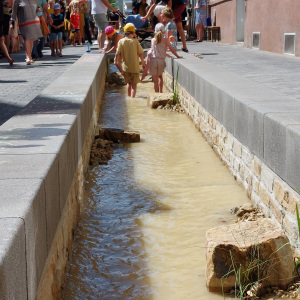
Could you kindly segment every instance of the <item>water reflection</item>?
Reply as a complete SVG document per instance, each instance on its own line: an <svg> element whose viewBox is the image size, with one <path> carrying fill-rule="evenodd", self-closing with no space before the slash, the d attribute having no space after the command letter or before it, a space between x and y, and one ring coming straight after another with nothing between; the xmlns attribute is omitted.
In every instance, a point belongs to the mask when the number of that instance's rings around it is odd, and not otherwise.
<svg viewBox="0 0 300 300"><path fill-rule="evenodd" d="M64 299L223 299L223 296L208 293L205 286L205 230L232 221L230 210L233 206L241 205L247 201L245 193L234 181L232 177L186 116L159 110L152 110L146 107L147 93L153 89L152 83L143 83L138 86L137 99L126 98L126 88L117 91L113 90L107 93L100 121L103 126L141 131L141 143L120 147L114 151L113 159L107 165L94 168L88 176L83 210L80 219L66 281Z"/></svg>

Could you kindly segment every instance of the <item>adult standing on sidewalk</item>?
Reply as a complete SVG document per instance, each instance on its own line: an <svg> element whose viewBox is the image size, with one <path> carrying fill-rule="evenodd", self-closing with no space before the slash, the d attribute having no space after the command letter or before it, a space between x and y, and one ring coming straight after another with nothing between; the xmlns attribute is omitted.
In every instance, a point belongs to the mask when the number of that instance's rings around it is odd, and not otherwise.
<svg viewBox="0 0 300 300"><path fill-rule="evenodd" d="M3 2L4 1L0 0L0 48L3 53L3 54L7 59L10 65L13 65L14 60L10 57L9 53L5 44L4 36L3 31L4 18L3 9Z"/></svg>
<svg viewBox="0 0 300 300"><path fill-rule="evenodd" d="M19 28L24 41L26 57L26 64L30 65L30 64L34 63L32 56L33 42L43 36L40 27L40 21L36 13L37 11L37 0L15 0L13 6L11 20L11 27L14 28L15 24L16 18L18 18Z"/></svg>
<svg viewBox="0 0 300 300"><path fill-rule="evenodd" d="M108 20L107 19L107 9L109 9L113 11L114 12L120 12L120 10L113 7L108 1L109 0L92 0L91 3L92 7L91 12L95 21L96 25L98 28L98 35L97 39L99 44L99 50L103 50L106 35L105 34L105 29L109 24Z"/></svg>
<svg viewBox="0 0 300 300"><path fill-rule="evenodd" d="M38 0L38 6L40 9L41 10L37 12L38 17L42 17L48 25L50 22L50 14L48 8L48 2L45 0ZM45 36L42 36L42 37L38 39L37 44L36 43L34 44L32 54L33 58L42 58L43 56L42 50L43 50L45 42Z"/></svg>
<svg viewBox="0 0 300 300"><path fill-rule="evenodd" d="M193 41L195 42L202 42L203 38L204 30L205 25L206 27L206 1L204 0L198 0L195 7L194 7L196 15L195 23L196 27L195 25L197 35L197 39Z"/></svg>
<svg viewBox="0 0 300 300"><path fill-rule="evenodd" d="M184 1L180 0L172 0L172 9L174 14L175 20L174 18L175 25L176 23L177 30L181 39L182 45L182 51L187 52L188 52L188 50L186 46L186 39L182 23L182 14L186 8L187 4L188 6L189 1L186 1L184 4Z"/></svg>

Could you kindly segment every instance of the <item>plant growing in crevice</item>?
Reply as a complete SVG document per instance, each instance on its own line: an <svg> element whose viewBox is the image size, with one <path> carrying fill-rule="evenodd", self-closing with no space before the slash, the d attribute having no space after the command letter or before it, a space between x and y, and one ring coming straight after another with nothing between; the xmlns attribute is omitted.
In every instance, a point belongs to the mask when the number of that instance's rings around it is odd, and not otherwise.
<svg viewBox="0 0 300 300"><path fill-rule="evenodd" d="M272 277L271 273L277 272L276 266L280 263L280 259L275 256L276 253L289 244L290 243L286 243L274 251L266 258L262 257L260 250L258 245L255 245L248 250L245 254L245 257L242 257L236 254L233 248L232 250L225 249L223 250L229 251L229 261L230 265L227 273L223 275L221 280L222 288L222 292L225 300L225 292L223 288L228 277L233 276L235 281L233 289L235 299L244 299L248 297L259 297L263 295L265 288L264 283L271 275Z"/></svg>
<svg viewBox="0 0 300 300"><path fill-rule="evenodd" d="M173 99L173 105L178 104L179 102L179 98L178 83L178 77L179 67L178 65L176 77L176 81L174 86Z"/></svg>
<svg viewBox="0 0 300 300"><path fill-rule="evenodd" d="M298 231L298 235L300 239L300 218L299 213L298 206L296 203L296 215L297 219ZM300 258L299 256L295 264L295 270L297 273L299 277L300 275L298 269L298 267L300 262ZM298 193L300 193L300 190L297 189ZM297 246L299 246L298 244Z"/></svg>
<svg viewBox="0 0 300 300"><path fill-rule="evenodd" d="M235 277L235 282L234 293L235 299L243 299L246 294L251 288L255 289L254 293L259 293L260 283L265 277L266 269L266 261L262 259L258 246L253 246L250 250L246 252L246 265L241 263L231 250L229 250L230 259L231 263L230 269L227 274L224 275L222 279L222 289L223 287L223 283L227 277L234 275ZM223 290L224 299L225 299L225 295Z"/></svg>

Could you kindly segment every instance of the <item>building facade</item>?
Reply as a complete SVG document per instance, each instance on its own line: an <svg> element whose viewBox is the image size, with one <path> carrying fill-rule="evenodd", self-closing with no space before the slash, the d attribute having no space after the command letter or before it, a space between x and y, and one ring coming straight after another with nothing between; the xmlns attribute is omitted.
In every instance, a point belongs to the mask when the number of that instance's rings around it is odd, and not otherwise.
<svg viewBox="0 0 300 300"><path fill-rule="evenodd" d="M290 0L283 0L279 1L269 0L209 0L209 12L215 25L220 27L222 43L234 44L241 41L247 47L276 53L300 56L300 42L298 37L300 33L300 20L299 16L300 10L300 1Z"/></svg>

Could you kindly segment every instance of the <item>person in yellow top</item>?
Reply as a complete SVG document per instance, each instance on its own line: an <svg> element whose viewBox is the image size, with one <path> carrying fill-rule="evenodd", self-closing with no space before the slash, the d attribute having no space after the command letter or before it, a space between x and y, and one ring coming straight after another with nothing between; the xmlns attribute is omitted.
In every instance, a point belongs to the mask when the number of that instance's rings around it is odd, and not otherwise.
<svg viewBox="0 0 300 300"><path fill-rule="evenodd" d="M55 0L49 0L48 3L48 7L49 15L54 14L54 8Z"/></svg>
<svg viewBox="0 0 300 300"><path fill-rule="evenodd" d="M144 50L141 46L139 42L135 37L135 28L133 24L129 23L124 27L125 37L118 41L117 51L115 55L115 63L118 68L124 77L125 81L127 85L127 90L128 96L134 98L136 94L137 87L137 83L140 83L139 76L140 70L139 61L139 57L142 63L142 67L145 68L145 65L143 55Z"/></svg>

